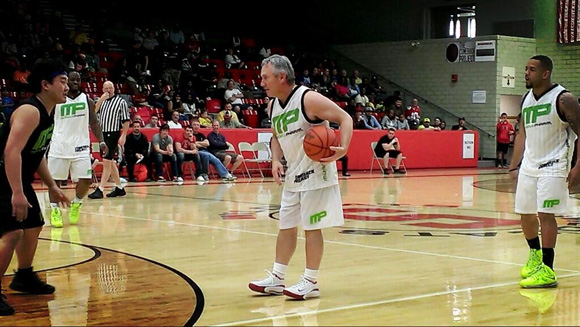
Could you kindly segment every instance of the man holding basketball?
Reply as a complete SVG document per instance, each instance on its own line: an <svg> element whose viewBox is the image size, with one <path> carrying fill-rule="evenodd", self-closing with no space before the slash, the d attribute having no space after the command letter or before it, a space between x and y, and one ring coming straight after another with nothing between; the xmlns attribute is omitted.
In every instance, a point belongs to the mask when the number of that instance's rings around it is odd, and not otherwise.
<svg viewBox="0 0 580 327"><path fill-rule="evenodd" d="M287 56L273 55L262 61L261 86L266 90L268 97L275 98L268 103L268 110L272 123L273 136L271 141L272 157L272 172L275 182L281 185L282 176L286 175L279 215L279 231L276 247L276 256L272 272L263 280L250 282L249 287L252 291L273 294L284 294L295 299L319 298L320 292L317 281L319 267L322 259L324 243L321 228L339 226L344 223L341 196L338 184L338 175L335 161L346 154L352 137L353 123L352 119L348 114L329 99L318 93L309 91L307 87L295 85L295 73ZM341 131L340 147L330 147L334 154L317 162L310 159L305 153L303 147L303 140L306 133L313 125L328 124L328 121L339 123ZM306 247L306 266L304 274L298 283L290 287L285 287L285 277L288 265L297 246L297 228L300 223L305 231ZM288 169L285 173L281 160L283 156L286 160Z"/></svg>

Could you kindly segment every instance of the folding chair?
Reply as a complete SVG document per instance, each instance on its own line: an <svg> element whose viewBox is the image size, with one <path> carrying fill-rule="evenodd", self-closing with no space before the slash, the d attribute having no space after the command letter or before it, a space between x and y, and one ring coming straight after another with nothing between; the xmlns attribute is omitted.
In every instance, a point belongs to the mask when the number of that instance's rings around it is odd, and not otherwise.
<svg viewBox="0 0 580 327"><path fill-rule="evenodd" d="M262 142L252 142L252 147L257 159L259 160L259 163L266 163L268 164L267 168L271 168L272 162L272 157L269 146L266 143ZM264 157L260 158L260 153L265 154L265 159Z"/></svg>
<svg viewBox="0 0 580 327"><path fill-rule="evenodd" d="M377 162L382 173L384 174L384 169L382 165L383 158L381 158L377 157L374 150L376 146L377 142L375 141L370 143L372 155L372 160L370 170L370 174L372 174L373 169L375 162Z"/></svg>
<svg viewBox="0 0 580 327"><path fill-rule="evenodd" d="M263 173L261 169L260 164L263 160L258 159L257 155L251 143L242 141L238 143L238 148L240 153L244 158L244 165L246 169L248 175L251 179L251 175L250 171L259 171L262 178L264 177ZM245 164L252 163L257 167L252 167L251 169ZM249 153L251 154L244 155L244 153Z"/></svg>
<svg viewBox="0 0 580 327"><path fill-rule="evenodd" d="M248 172L248 170L244 160L242 160L242 164L236 169L239 170L242 172L242 176L245 177L247 173L248 178L251 178L251 176ZM230 152L237 155L242 155L236 151L235 147L231 143L226 141L227 146L228 144L228 149L226 149L226 152ZM245 173L244 171L245 168Z"/></svg>

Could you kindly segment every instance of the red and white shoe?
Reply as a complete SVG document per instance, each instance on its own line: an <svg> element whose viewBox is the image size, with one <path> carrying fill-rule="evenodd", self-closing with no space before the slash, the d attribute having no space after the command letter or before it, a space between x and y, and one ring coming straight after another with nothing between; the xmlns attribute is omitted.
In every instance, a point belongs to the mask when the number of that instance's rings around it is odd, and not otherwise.
<svg viewBox="0 0 580 327"><path fill-rule="evenodd" d="M258 281L253 281L249 283L249 289L255 292L262 293L279 295L283 294L284 288L285 288L284 279L279 278L277 275L267 270L268 277L262 280Z"/></svg>
<svg viewBox="0 0 580 327"><path fill-rule="evenodd" d="M317 282L313 282L309 280L304 277L302 277L300 281L295 285L284 289L283 292L284 295L297 299L305 300L309 298L316 298L320 297L320 293Z"/></svg>

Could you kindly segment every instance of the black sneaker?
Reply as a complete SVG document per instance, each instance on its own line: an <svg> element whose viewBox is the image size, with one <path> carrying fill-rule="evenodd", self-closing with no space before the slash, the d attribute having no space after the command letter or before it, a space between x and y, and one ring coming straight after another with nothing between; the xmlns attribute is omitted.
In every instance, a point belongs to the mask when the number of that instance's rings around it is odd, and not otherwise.
<svg viewBox="0 0 580 327"><path fill-rule="evenodd" d="M346 177L350 177L351 175L348 173L343 173L342 176Z"/></svg>
<svg viewBox="0 0 580 327"><path fill-rule="evenodd" d="M405 171L401 169L398 169L393 172L396 174L403 174L407 173Z"/></svg>
<svg viewBox="0 0 580 327"><path fill-rule="evenodd" d="M103 197L103 193L99 187L97 187L94 192L88 195L88 198L93 199L102 199Z"/></svg>
<svg viewBox="0 0 580 327"><path fill-rule="evenodd" d="M108 194L107 193L107 197L111 197L124 196L126 195L126 191L122 188L115 187L113 191Z"/></svg>
<svg viewBox="0 0 580 327"><path fill-rule="evenodd" d="M36 272L32 271L32 268L28 268L30 269L20 270L20 269L16 271L12 281L9 286L12 290L25 293L36 294L50 294L54 293L55 289L53 286L46 283L39 278Z"/></svg>
<svg viewBox="0 0 580 327"><path fill-rule="evenodd" d="M7 316L12 315L16 312L15 311L9 304L5 302L6 298L7 297L3 294L0 294L0 316Z"/></svg>
<svg viewBox="0 0 580 327"><path fill-rule="evenodd" d="M383 172L383 176L385 176L389 175L389 169L385 169Z"/></svg>

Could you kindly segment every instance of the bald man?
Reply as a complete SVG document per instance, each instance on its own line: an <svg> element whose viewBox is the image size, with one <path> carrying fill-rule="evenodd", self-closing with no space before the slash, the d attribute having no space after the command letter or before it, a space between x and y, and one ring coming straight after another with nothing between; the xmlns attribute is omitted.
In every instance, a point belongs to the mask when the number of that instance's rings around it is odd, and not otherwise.
<svg viewBox="0 0 580 327"><path fill-rule="evenodd" d="M107 197L114 197L127 195L121 182L118 169L113 159L119 147L117 146L124 146L130 122L130 116L128 106L125 100L118 96L115 92L114 84L110 81L106 81L103 85L103 94L95 106L95 110L98 112L104 137L104 141L109 149L108 153L103 156L103 168L100 185L95 191L88 196L91 199L100 199L104 197L104 191L109 178L112 177L114 184L114 188L111 192L107 194Z"/></svg>

